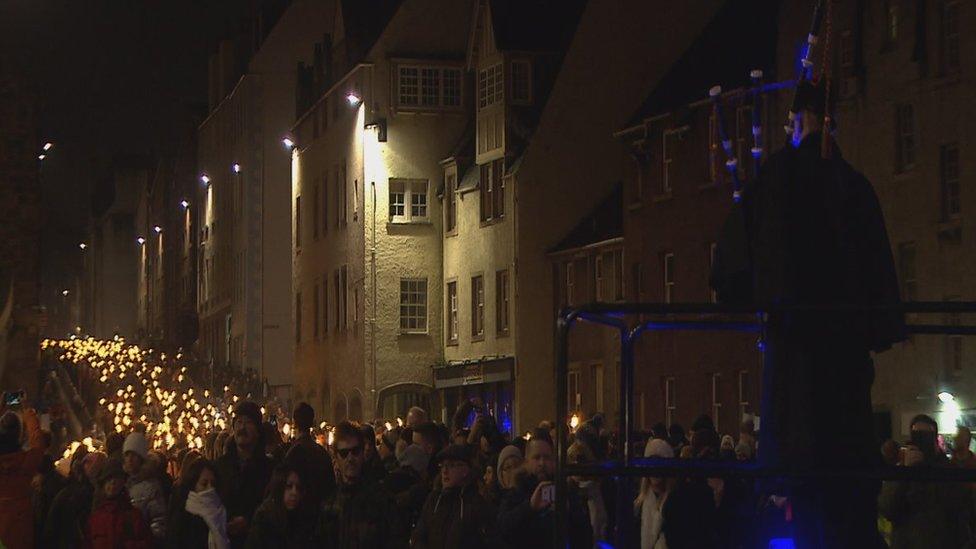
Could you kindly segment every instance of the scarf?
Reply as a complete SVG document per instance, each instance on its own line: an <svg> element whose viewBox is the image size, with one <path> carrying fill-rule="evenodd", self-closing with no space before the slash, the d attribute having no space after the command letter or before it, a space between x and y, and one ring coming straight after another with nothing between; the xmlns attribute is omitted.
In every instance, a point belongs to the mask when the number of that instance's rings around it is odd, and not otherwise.
<svg viewBox="0 0 976 549"><path fill-rule="evenodd" d="M203 519L209 528L208 542L208 549L230 549L230 544L226 529L226 511L214 487L201 492L189 491L185 507L186 511Z"/></svg>

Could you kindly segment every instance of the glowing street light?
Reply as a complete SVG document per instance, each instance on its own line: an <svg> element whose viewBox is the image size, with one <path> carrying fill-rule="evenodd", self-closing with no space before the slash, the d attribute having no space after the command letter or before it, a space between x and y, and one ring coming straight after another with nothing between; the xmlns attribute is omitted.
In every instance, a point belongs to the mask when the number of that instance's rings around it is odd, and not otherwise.
<svg viewBox="0 0 976 549"><path fill-rule="evenodd" d="M158 225L157 225L153 227L154 233L155 231L158 235L159 234L162 232L162 228Z"/></svg>
<svg viewBox="0 0 976 549"><path fill-rule="evenodd" d="M181 201L180 204L184 209L188 208L189 204L189 202L185 199Z"/></svg>
<svg viewBox="0 0 976 549"><path fill-rule="evenodd" d="M955 396L951 393L946 391L942 391L937 395L939 399L943 404L947 404L955 401Z"/></svg>
<svg viewBox="0 0 976 549"><path fill-rule="evenodd" d="M295 142L291 139L289 137L285 137L281 140L283 144L286 148L291 149L295 148Z"/></svg>
<svg viewBox="0 0 976 549"><path fill-rule="evenodd" d="M65 289L61 291L62 295L66 297L68 296L70 292L68 289Z"/></svg>
<svg viewBox="0 0 976 549"><path fill-rule="evenodd" d="M346 97L347 102L352 106L356 106L361 102L361 98L354 92L350 92Z"/></svg>
<svg viewBox="0 0 976 549"><path fill-rule="evenodd" d="M138 245L142 245L144 244L146 240L144 237L140 236L136 238Z"/></svg>
<svg viewBox="0 0 976 549"><path fill-rule="evenodd" d="M210 183L210 179L208 175L204 174L202 174L200 178L201 182L204 184L208 184Z"/></svg>
<svg viewBox="0 0 976 549"><path fill-rule="evenodd" d="M85 250L87 248L87 244L85 242L81 242L79 245L79 247L81 250Z"/></svg>
<svg viewBox="0 0 976 549"><path fill-rule="evenodd" d="M46 151L50 151L53 147L53 143L49 142L46 142L43 147L43 150Z"/></svg>
<svg viewBox="0 0 976 549"><path fill-rule="evenodd" d="M39 154L37 159L43 161L46 157L46 155L44 154Z"/></svg>
<svg viewBox="0 0 976 549"><path fill-rule="evenodd" d="M239 174L241 171L241 165L238 163L234 163L232 166L232 168L233 172Z"/></svg>

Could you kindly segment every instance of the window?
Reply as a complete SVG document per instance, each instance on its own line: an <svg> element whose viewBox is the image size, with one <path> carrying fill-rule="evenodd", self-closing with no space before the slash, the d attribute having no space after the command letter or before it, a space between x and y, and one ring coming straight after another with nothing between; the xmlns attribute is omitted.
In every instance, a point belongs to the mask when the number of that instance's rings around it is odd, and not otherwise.
<svg viewBox="0 0 976 549"><path fill-rule="evenodd" d="M566 294L565 301L566 305L574 305L575 281L575 272L573 260L569 260L565 266L565 274L566 278L565 282Z"/></svg>
<svg viewBox="0 0 976 549"><path fill-rule="evenodd" d="M914 242L903 242L898 245L898 267L901 283L902 299L907 302L916 301L917 297L916 256L916 248Z"/></svg>
<svg viewBox="0 0 976 549"><path fill-rule="evenodd" d="M339 277L341 288L338 298L341 302L341 316L338 322L340 322L344 331L348 326L348 267L344 265L339 269L340 279Z"/></svg>
<svg viewBox="0 0 976 549"><path fill-rule="evenodd" d="M580 371L570 371L568 374L568 402L571 411L579 411L581 407L580 378Z"/></svg>
<svg viewBox="0 0 976 549"><path fill-rule="evenodd" d="M753 108L750 104L736 108L736 146L735 153L738 160L737 170L742 181L747 181L749 178L749 170L752 164L747 160L751 159L752 113Z"/></svg>
<svg viewBox="0 0 976 549"><path fill-rule="evenodd" d="M317 180L314 184L313 195L313 239L317 240L319 236L319 208L321 203L320 194L320 184Z"/></svg>
<svg viewBox="0 0 976 549"><path fill-rule="evenodd" d="M344 225L347 223L347 207L346 184L346 170L344 165L336 168L336 196L337 216L336 223Z"/></svg>
<svg viewBox="0 0 976 549"><path fill-rule="evenodd" d="M674 297L674 254L670 252L664 254L662 264L664 288L664 303L671 303Z"/></svg>
<svg viewBox="0 0 976 549"><path fill-rule="evenodd" d="M711 377L711 413L716 432L720 432L720 421L722 404L721 403L721 394L720 387L721 375L715 372Z"/></svg>
<svg viewBox="0 0 976 549"><path fill-rule="evenodd" d="M887 0L884 2L886 20L885 29L885 49L893 48L897 41L899 30L899 13L897 4L899 0Z"/></svg>
<svg viewBox="0 0 976 549"><path fill-rule="evenodd" d="M427 279L401 279L400 284L400 333L425 333L427 329Z"/></svg>
<svg viewBox="0 0 976 549"><path fill-rule="evenodd" d="M739 417L742 421L746 415L750 413L751 397L752 392L751 381L751 377L748 371L743 370L738 373Z"/></svg>
<svg viewBox="0 0 976 549"><path fill-rule="evenodd" d="M941 40L941 67L943 73L951 73L959 70L960 66L960 40L959 17L959 8L960 2L951 0L944 3L942 13Z"/></svg>
<svg viewBox="0 0 976 549"><path fill-rule="evenodd" d="M840 98L846 98L856 94L855 66L855 45L853 33L850 31L845 31L840 34L838 50L839 64L839 71L840 81L838 87L838 94Z"/></svg>
<svg viewBox="0 0 976 549"><path fill-rule="evenodd" d="M452 173L447 175L445 179L445 233L452 233L456 230L457 210L456 212L457 202L457 175Z"/></svg>
<svg viewBox="0 0 976 549"><path fill-rule="evenodd" d="M675 420L676 410L676 396L675 377L667 377L665 380L665 417L667 426L669 429Z"/></svg>
<svg viewBox="0 0 976 549"><path fill-rule="evenodd" d="M300 291L296 293L295 302L295 339L296 343L301 343L302 327L302 296Z"/></svg>
<svg viewBox="0 0 976 549"><path fill-rule="evenodd" d="M636 262L632 264L631 274L632 280L631 284L633 291L634 300L641 302L643 295L643 270L641 262Z"/></svg>
<svg viewBox="0 0 976 549"><path fill-rule="evenodd" d="M940 147L940 177L942 212L943 221L957 218L960 213L960 181L959 158L959 150L956 142Z"/></svg>
<svg viewBox="0 0 976 549"><path fill-rule="evenodd" d="M399 223L422 222L428 220L427 185L427 180L414 180L390 179L390 222Z"/></svg>
<svg viewBox="0 0 976 549"><path fill-rule="evenodd" d="M462 102L462 76L460 68L452 67L424 66L408 66L400 65L398 69L398 105L404 107L440 108L445 107L460 107Z"/></svg>
<svg viewBox="0 0 976 549"><path fill-rule="evenodd" d="M717 303L717 293L711 288L710 279L715 260L717 248L717 242L712 242L708 244L708 264L708 269L706 273L706 285L709 289L709 299L711 303Z"/></svg>
<svg viewBox="0 0 976 549"><path fill-rule="evenodd" d="M529 103L531 100L531 63L527 60L516 60L511 62L511 98L513 103Z"/></svg>
<svg viewBox="0 0 976 549"><path fill-rule="evenodd" d="M507 334L509 331L509 309L510 305L509 290L509 274L507 270L501 270L496 272L496 330L497 334Z"/></svg>
<svg viewBox="0 0 976 549"><path fill-rule="evenodd" d="M595 289L596 293L595 298L597 302L603 301L606 295L606 291L604 283L604 276L603 255L596 255L594 263L594 267Z"/></svg>
<svg viewBox="0 0 976 549"><path fill-rule="evenodd" d="M473 337L480 338L484 336L484 283L483 276L479 275L471 278L471 309L472 319L471 332Z"/></svg>
<svg viewBox="0 0 976 549"><path fill-rule="evenodd" d="M915 144L914 113L912 104L903 104L896 106L896 166L899 172L908 171L914 167L915 157Z"/></svg>
<svg viewBox="0 0 976 549"><path fill-rule="evenodd" d="M342 326L342 291L340 269L335 269L333 277L333 285L335 289L335 297L334 301L335 309L335 331L337 332L341 330Z"/></svg>
<svg viewBox="0 0 976 549"><path fill-rule="evenodd" d="M323 337L327 337L329 330L329 278L328 273L325 273L322 279L322 284L321 295L322 299L321 312L322 316L321 321L321 332Z"/></svg>
<svg viewBox="0 0 976 549"><path fill-rule="evenodd" d="M597 301L619 301L623 299L623 286L622 281L623 275L622 250L615 250L597 255L595 259L595 285Z"/></svg>
<svg viewBox="0 0 976 549"><path fill-rule="evenodd" d="M457 343L459 331L458 328L458 305L457 282L452 281L447 283L447 311L446 334L448 343Z"/></svg>
<svg viewBox="0 0 976 549"><path fill-rule="evenodd" d="M662 169L661 194L669 194L672 190L672 180L673 174L671 170L671 166L674 160L676 151L677 143L683 133L683 129L667 130L663 133L662 144Z"/></svg>
<svg viewBox="0 0 976 549"><path fill-rule="evenodd" d="M318 282L314 283L313 304L313 338L317 340L319 337L319 325L320 303L320 290Z"/></svg>
<svg viewBox="0 0 976 549"><path fill-rule="evenodd" d="M478 84L479 88L479 108L482 109L501 101L503 97L503 73L502 66L500 63L479 71L479 80Z"/></svg>
<svg viewBox="0 0 976 549"><path fill-rule="evenodd" d="M328 229L328 214L329 210L328 205L329 205L328 198L328 182L327 175L323 172L321 179L321 194L320 198L321 202L320 206L321 210L322 232L323 235L327 233Z"/></svg>
<svg viewBox="0 0 976 549"><path fill-rule="evenodd" d="M297 196L295 199L295 244L296 248L300 248L302 244L302 223L301 196Z"/></svg>
<svg viewBox="0 0 976 549"><path fill-rule="evenodd" d="M503 218L505 206L504 185L504 159L497 159L480 166L480 213L482 222Z"/></svg>

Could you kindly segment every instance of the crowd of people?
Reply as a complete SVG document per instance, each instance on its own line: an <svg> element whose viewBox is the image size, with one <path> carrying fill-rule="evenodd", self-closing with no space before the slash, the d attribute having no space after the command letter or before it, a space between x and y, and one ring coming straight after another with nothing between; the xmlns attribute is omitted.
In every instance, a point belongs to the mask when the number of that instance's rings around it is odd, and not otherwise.
<svg viewBox="0 0 976 549"><path fill-rule="evenodd" d="M287 411L274 398L260 403L235 396L230 388L200 404L184 386L161 390L160 403L150 398L130 407L129 377L98 386L115 401L98 398L100 423L85 440L62 447L29 407L0 410L0 545L12 549L39 547L202 547L471 548L536 548L553 546L554 520L555 423L547 420L521 437L502 431L486 408L476 399L464 402L448 423L433 421L425 410L414 406L401 418L363 423L343 421L335 425L317 421L314 409L304 402ZM642 549L766 548L777 539L797 537L794 516L812 511L800 506L788 481L755 481L739 478L646 478L631 482L603 478L569 477L564 529L572 549L598 548L623 526ZM891 548L970 547L976 537L976 491L967 484L890 481L879 486L878 528ZM751 461L760 453L752 420L741 423L737 436L721 435L708 415L702 415L687 432L679 425L656 424L631 452L648 458ZM883 443L877 460L892 466L976 468L969 431L961 427L949 446L932 418L922 415L912 420L910 441ZM600 413L585 420L571 420L567 461L584 465L621 457L622 447ZM167 384L183 384L180 366L157 369L155 363L135 369ZM87 356L87 364L98 376L106 365ZM623 498L633 504L622 517L616 504ZM182 412L172 402L182 400Z"/></svg>

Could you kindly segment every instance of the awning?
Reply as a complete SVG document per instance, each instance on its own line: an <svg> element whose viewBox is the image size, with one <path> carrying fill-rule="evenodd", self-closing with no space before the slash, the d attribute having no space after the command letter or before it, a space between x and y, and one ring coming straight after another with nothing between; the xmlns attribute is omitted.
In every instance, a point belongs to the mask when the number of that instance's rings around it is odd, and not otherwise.
<svg viewBox="0 0 976 549"><path fill-rule="evenodd" d="M513 377L514 358L510 357L501 357L471 361L466 361L465 363L448 365L434 370L434 389L441 389L453 387L511 381Z"/></svg>

